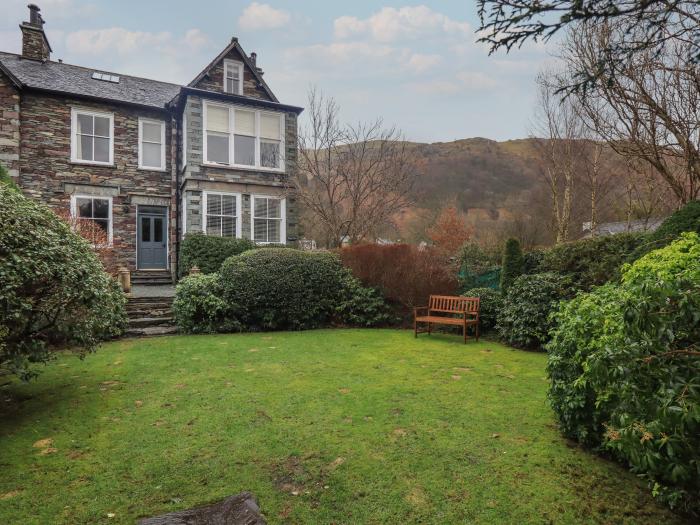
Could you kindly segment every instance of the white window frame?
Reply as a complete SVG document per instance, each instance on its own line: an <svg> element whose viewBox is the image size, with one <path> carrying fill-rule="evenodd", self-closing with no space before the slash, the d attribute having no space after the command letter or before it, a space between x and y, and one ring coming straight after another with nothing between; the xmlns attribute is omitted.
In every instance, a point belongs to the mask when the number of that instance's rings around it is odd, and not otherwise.
<svg viewBox="0 0 700 525"><path fill-rule="evenodd" d="M138 168L142 170L157 171L166 172L166 163L165 130L165 121L145 118L138 118ZM160 158L161 164L159 167L151 166L145 166L143 163L143 124L146 123L160 126L161 144L160 142L161 150Z"/></svg>
<svg viewBox="0 0 700 525"><path fill-rule="evenodd" d="M240 169L271 172L280 173L285 171L285 113L272 111L261 110L247 106L205 101L203 105L203 124L202 128L203 138L203 164L207 166ZM207 161L208 153L207 133L208 127L208 107L218 107L227 109L229 112L229 122L228 143L229 163L227 164ZM249 111L255 112L255 124L256 128L255 139L255 165L235 164L234 150L235 130L235 110ZM279 167L275 168L264 167L261 165L260 128L260 117L262 114L271 115L277 117L280 123L280 152ZM225 133L217 132L213 132L222 135Z"/></svg>
<svg viewBox="0 0 700 525"><path fill-rule="evenodd" d="M71 107L71 163L107 166L113 166L114 158L114 114L75 107ZM79 114L105 118L109 119L110 134L109 141L109 162L90 160L84 160L77 157L78 146L77 125L77 119Z"/></svg>
<svg viewBox="0 0 700 525"><path fill-rule="evenodd" d="M224 59L223 82L223 92L227 94L239 95L243 95L243 88L244 66L243 62L238 61L229 59ZM230 92L226 90L227 82L227 78L228 72L230 67L234 67L238 69L239 76L238 83L238 92Z"/></svg>
<svg viewBox="0 0 700 525"><path fill-rule="evenodd" d="M250 239L257 244L261 245L274 244L287 244L286 227L286 198L274 195L252 194L250 204ZM274 199L280 201L280 242L268 242L255 240L255 233L254 229L255 223L255 199Z"/></svg>
<svg viewBox="0 0 700 525"><path fill-rule="evenodd" d="M236 200L236 213L235 217L236 221L235 238L242 238L242 197L241 193L214 191L210 191L204 190L202 197L202 215L203 219L202 224L202 232L206 235L208 235L207 231L208 205L208 195L234 196Z"/></svg>
<svg viewBox="0 0 700 525"><path fill-rule="evenodd" d="M109 204L108 219L108 245L111 246L113 242L113 196L106 196L82 194L71 194L70 209L71 217L75 220L79 220L80 218L77 213L77 199L81 198L88 199L97 199L108 200Z"/></svg>

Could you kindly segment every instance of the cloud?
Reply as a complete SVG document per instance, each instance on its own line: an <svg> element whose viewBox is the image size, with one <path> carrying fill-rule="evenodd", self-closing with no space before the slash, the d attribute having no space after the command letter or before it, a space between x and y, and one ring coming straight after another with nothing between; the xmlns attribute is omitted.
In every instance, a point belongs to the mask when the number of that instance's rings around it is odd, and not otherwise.
<svg viewBox="0 0 700 525"><path fill-rule="evenodd" d="M357 62L359 65L366 61L383 60L401 54L401 51L389 46L372 44L365 42L336 42L328 44L320 44L290 49L285 52L286 58L320 60L326 63L336 64L340 62Z"/></svg>
<svg viewBox="0 0 700 525"><path fill-rule="evenodd" d="M410 56L407 62L408 68L413 71L419 73L425 72L441 64L443 60L441 56L437 54L423 54L417 53Z"/></svg>
<svg viewBox="0 0 700 525"><path fill-rule="evenodd" d="M96 30L81 30L70 33L66 36L66 50L71 53L87 55L100 55L108 51L115 52L120 55L128 55L144 49L161 49L172 41L172 34L168 32L155 33L136 31L130 31L124 28L116 27Z"/></svg>
<svg viewBox="0 0 700 525"><path fill-rule="evenodd" d="M408 87L421 94L430 95L450 95L468 91L480 91L497 87L499 84L495 79L482 72L474 71L460 71L452 79L440 79L424 82L410 83Z"/></svg>
<svg viewBox="0 0 700 525"><path fill-rule="evenodd" d="M448 33L465 35L472 32L471 26L466 22L456 21L441 13L435 11L424 5L419 6L395 8L386 6L366 19L361 19L351 16L343 16L334 20L334 33L337 38L344 39L362 35L369 35L374 39L381 42L389 42L401 39Z"/></svg>
<svg viewBox="0 0 700 525"><path fill-rule="evenodd" d="M288 24L291 18L290 14L283 10L276 9L267 4L263 4L254 2L247 6L238 20L239 26L245 30L276 29L284 26Z"/></svg>
<svg viewBox="0 0 700 525"><path fill-rule="evenodd" d="M211 42L208 36L199 29L190 29L185 33L184 42L192 49L198 50L207 47Z"/></svg>

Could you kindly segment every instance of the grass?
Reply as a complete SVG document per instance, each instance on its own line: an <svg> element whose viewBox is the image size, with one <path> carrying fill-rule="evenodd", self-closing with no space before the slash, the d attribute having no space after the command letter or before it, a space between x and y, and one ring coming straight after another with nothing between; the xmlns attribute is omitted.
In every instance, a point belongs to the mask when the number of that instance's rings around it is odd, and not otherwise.
<svg viewBox="0 0 700 525"><path fill-rule="evenodd" d="M138 518L201 505L246 490L254 492L269 523L679 523L681 519L654 503L645 487L621 466L596 457L561 438L546 400L545 355L512 350L492 342L461 344L459 337L435 335L414 340L411 332L392 330L325 330L294 333L175 337L120 341L108 344L83 361L68 355L46 367L37 381L5 387L0 394L0 523L133 523Z"/></svg>

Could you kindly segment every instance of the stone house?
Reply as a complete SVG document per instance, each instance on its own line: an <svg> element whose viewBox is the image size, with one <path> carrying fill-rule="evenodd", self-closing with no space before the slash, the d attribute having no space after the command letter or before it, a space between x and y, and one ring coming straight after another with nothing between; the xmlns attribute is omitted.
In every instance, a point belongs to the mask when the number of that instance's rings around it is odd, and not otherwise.
<svg viewBox="0 0 700 525"><path fill-rule="evenodd" d="M106 231L120 264L135 272L153 272L146 275L176 275L179 241L189 233L248 238L260 243L290 243L296 240L296 205L288 189L288 177L296 162L297 118L303 109L280 103L264 80L254 53L246 55L236 38L186 86L113 73L53 61L39 8L30 4L30 20L21 24L22 54L0 53L0 159L26 195L69 213L78 220L92 221Z"/></svg>

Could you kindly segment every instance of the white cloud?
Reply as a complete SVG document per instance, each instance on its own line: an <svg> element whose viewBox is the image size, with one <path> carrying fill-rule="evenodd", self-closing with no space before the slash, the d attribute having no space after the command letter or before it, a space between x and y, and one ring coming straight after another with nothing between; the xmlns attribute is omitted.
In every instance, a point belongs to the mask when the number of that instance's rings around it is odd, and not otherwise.
<svg viewBox="0 0 700 525"><path fill-rule="evenodd" d="M496 87L498 83L495 79L482 72L463 72L465 71L457 73L456 78L463 87L469 90L478 90Z"/></svg>
<svg viewBox="0 0 700 525"><path fill-rule="evenodd" d="M425 72L441 64L443 60L441 56L437 54L423 54L417 53L410 56L407 62L407 66L413 71L419 73Z"/></svg>
<svg viewBox="0 0 700 525"><path fill-rule="evenodd" d="M334 33L337 38L343 39L361 35L369 35L377 41L388 42L404 38L413 38L430 35L439 35L444 33L465 35L472 32L471 26L466 22L456 21L441 13L435 11L424 5L412 7L408 6L399 8L387 7L383 8L366 19L349 16L338 17L334 22Z"/></svg>
<svg viewBox="0 0 700 525"><path fill-rule="evenodd" d="M66 50L71 53L87 55L100 55L108 51L115 52L120 55L128 55L147 48L161 49L172 41L172 34L168 32L153 33L127 30L119 27L94 30L81 30L67 34L66 40Z"/></svg>
<svg viewBox="0 0 700 525"><path fill-rule="evenodd" d="M321 60L326 63L350 62L355 61L360 65L368 60L383 60L396 55L400 54L400 51L392 47L383 45L376 45L365 42L336 42L328 44L320 44L297 48L290 49L285 52L285 56L289 58L302 59Z"/></svg>
<svg viewBox="0 0 700 525"><path fill-rule="evenodd" d="M451 79L440 79L424 82L412 83L407 86L420 94L435 95L450 95L462 92L471 91L480 91L496 87L500 84L494 79L483 72L476 72L460 71Z"/></svg>
<svg viewBox="0 0 700 525"><path fill-rule="evenodd" d="M283 10L276 9L267 4L263 4L254 2L245 8L238 20L239 26L243 29L247 30L274 29L282 27L288 24L291 18L290 14Z"/></svg>
<svg viewBox="0 0 700 525"><path fill-rule="evenodd" d="M190 29L185 33L184 42L191 48L197 50L204 48L210 44L211 42L208 36L199 29Z"/></svg>

